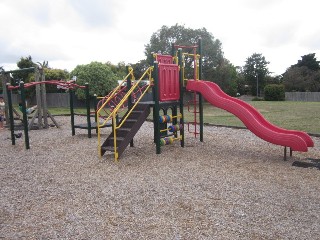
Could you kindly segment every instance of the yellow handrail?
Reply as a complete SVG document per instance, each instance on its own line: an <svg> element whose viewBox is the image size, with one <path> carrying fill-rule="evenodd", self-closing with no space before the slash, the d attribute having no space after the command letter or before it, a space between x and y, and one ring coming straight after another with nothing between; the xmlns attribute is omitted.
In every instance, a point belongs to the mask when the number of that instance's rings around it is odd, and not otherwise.
<svg viewBox="0 0 320 240"><path fill-rule="evenodd" d="M121 127L132 112L145 94L149 89L152 86L150 81L150 83L149 84L135 103L126 115L121 121L121 122L117 127L116 124L116 116L117 115L113 114L113 119L112 121L115 126L113 127L114 139L114 154L115 160L118 160L118 157L116 133L117 129L121 128Z"/></svg>
<svg viewBox="0 0 320 240"><path fill-rule="evenodd" d="M149 67L138 81L135 82L135 83L126 94L121 100L118 104L113 110L110 114L108 118L106 118L105 122L106 122L111 119L112 114L113 115L117 115L114 113L117 113L121 106L126 102L129 97L139 84L142 80L142 78L149 72L147 71L152 71L153 67ZM151 83L150 81L149 85Z"/></svg>
<svg viewBox="0 0 320 240"><path fill-rule="evenodd" d="M103 124L100 125L98 122L97 124L98 144L99 156L102 157L101 150L100 126L102 126L106 123L112 118L113 131L114 135L114 149L115 157L116 161L118 159L118 155L116 143L116 130L121 127L124 122L131 113L142 98L152 85L153 80L151 76L153 68L153 66L150 66L144 73L139 80L135 82L135 83L121 100L105 120ZM149 84L138 99L135 102L135 103L130 110L126 116L121 122L121 123L117 128L116 123L116 116L121 106L126 102L129 97L138 86L145 76L147 73L149 77ZM99 116L100 112L106 104L105 102L100 108L97 112L99 118Z"/></svg>
<svg viewBox="0 0 320 240"><path fill-rule="evenodd" d="M127 77L128 79L130 75L133 81L134 79L133 70L130 66L129 68L129 73L127 75L115 89L113 90L108 98L97 111L97 116L100 116L100 113L102 110L106 105L106 104L110 102L110 101L115 95L121 87L123 83L127 80ZM107 119L101 124L97 123L98 127L98 128L103 126L107 123L110 118L108 119Z"/></svg>
<svg viewBox="0 0 320 240"><path fill-rule="evenodd" d="M115 127L115 129L119 129L123 124L134 109L136 106L140 101L145 94L149 89L151 86L151 82L146 88L141 95L136 101L135 103L129 111L128 113L123 119L119 125Z"/></svg>
<svg viewBox="0 0 320 240"><path fill-rule="evenodd" d="M100 138L101 132L101 127L102 127L106 124L108 120L105 120L101 125L99 121L100 117L100 113L102 110L106 105L115 95L122 86L122 85L131 75L131 80L134 80L133 68L131 67L128 68L128 73L118 86L113 90L108 98L97 111L97 129L98 147L99 155L101 158L101 147L100 149L101 141L101 136ZM109 118L110 116L113 113L110 113Z"/></svg>

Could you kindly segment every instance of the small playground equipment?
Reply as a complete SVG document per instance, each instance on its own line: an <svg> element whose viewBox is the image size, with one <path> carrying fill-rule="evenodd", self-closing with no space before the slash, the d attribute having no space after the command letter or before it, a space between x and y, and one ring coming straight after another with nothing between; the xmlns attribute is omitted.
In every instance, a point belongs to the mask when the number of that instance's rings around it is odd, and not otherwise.
<svg viewBox="0 0 320 240"><path fill-rule="evenodd" d="M47 108L45 84L35 84L40 83L45 81L44 70L37 67L32 67L30 68L21 69L9 71L5 71L1 73L2 77L2 83L3 85L5 102L8 102L8 95L12 90L17 89L20 91L20 95L19 106L22 113L25 111L28 117L32 117L31 121L29 122L28 129L35 128L41 129L42 128L48 128L48 118L50 118L55 125L55 126L59 127L53 116L50 113ZM10 74L18 72L27 72L30 71L34 72L35 81L31 83L24 85L22 81L16 86L10 86ZM35 86L36 90L36 105L28 109L26 105L25 88L29 88ZM20 120L21 117L17 110L13 108L13 112ZM7 104L8 106L6 113L6 116L8 116L8 111L10 104ZM5 87L9 84L9 88ZM36 118L38 121L35 123ZM8 88L10 91L9 93ZM20 89L23 88L23 90Z"/></svg>
<svg viewBox="0 0 320 240"><path fill-rule="evenodd" d="M87 84L84 86L80 86L76 84L71 81L67 81L55 80L46 81L43 70L36 67L32 68L22 69L2 72L3 79L3 83L5 83L4 94L6 102L7 112L7 120L9 120L9 123L11 134L12 145L15 145L15 136L14 113L17 112L13 107L12 102L12 91L16 89L20 90L20 100L22 115L23 115L22 120L24 132L25 142L26 149L30 149L29 136L28 131L36 127L36 129L49 128L48 118L50 118L56 127L59 128L59 125L49 111L48 112L46 97L46 90L45 85L48 84L60 86L66 89L70 89L72 93L74 88L84 88L88 92L89 85ZM35 71L35 82L25 83L21 81L18 86L10 86L10 73L16 72L19 71ZM32 115L32 119L28 121L29 115L28 117L26 104L25 89L32 87L36 87L36 94L37 106ZM71 121L74 123L73 119L74 115L71 113ZM91 138L91 128L89 128L88 133ZM37 119L37 123L35 125L35 119ZM74 128L73 128L73 136L74 134ZM70 97L70 103L72 100ZM71 106L71 112L72 110L72 104ZM91 120L89 118L88 122ZM74 127L73 123L72 127Z"/></svg>
<svg viewBox="0 0 320 240"><path fill-rule="evenodd" d="M245 102L230 96L223 92L218 85L209 81L200 80L202 69L201 46L201 39L199 39L198 45L190 46L172 45L172 55L166 55L154 54L154 65L148 68L139 80L134 81L132 69L128 74L123 81L127 81L126 94L122 95L118 99L108 114L103 123L97 125L98 131L98 146L99 156L101 157L108 151L114 153L114 159L117 160L128 145L133 146L133 138L150 113L150 108L153 107L154 139L157 154L161 154L161 147L179 140L181 147L184 147L184 105L183 92L188 91L193 93L193 100L188 103L188 108L194 115L194 121L187 123L188 130L192 132L195 137L200 136L200 141L203 141L203 97L210 103L215 106L223 109L235 115L243 122L245 126L257 136L271 143L284 146L284 159L286 159L287 151L287 147L290 148L290 157L293 151L299 151L304 152L308 151L308 147L313 147L314 143L307 133L299 131L282 129L270 123L254 108ZM109 95L100 106L97 111L98 118L108 103L113 102L120 91L120 87L116 87ZM105 141L101 143L100 129L110 118L112 121L112 131ZM187 57L193 57L193 79L185 78L185 65L183 61ZM137 98L132 97L135 92L139 90L139 85L146 75L149 79L149 83ZM153 101L147 102L142 102L141 99L149 89L152 89ZM123 107L127 102L127 111L118 123L115 119L119 112ZM188 49L190 53L183 53L181 49ZM171 110L172 114L168 114L168 110Z"/></svg>
<svg viewBox="0 0 320 240"><path fill-rule="evenodd" d="M92 138L92 129L95 129L97 132L97 120L98 122L97 113L97 107L98 99L96 95L94 95L93 103L94 109L93 113L91 110L90 103L91 99L89 93L89 84L87 83L83 86L75 85L71 88L67 88L69 91L70 110L71 122L72 136L74 136L76 132L75 133L75 129L86 129L87 131L88 138ZM86 123L79 123L75 124L75 115L77 115L74 110L74 103L73 98L74 100L75 90L77 88L84 88L86 99L85 97L86 109ZM91 119L92 115L94 117L94 121L92 123ZM111 125L105 125L107 126L105 127L109 126Z"/></svg>

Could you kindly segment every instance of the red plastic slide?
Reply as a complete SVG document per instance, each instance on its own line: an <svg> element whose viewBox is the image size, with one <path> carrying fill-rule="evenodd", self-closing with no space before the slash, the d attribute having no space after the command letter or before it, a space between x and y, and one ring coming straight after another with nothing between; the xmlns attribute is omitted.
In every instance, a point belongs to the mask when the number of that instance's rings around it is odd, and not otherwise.
<svg viewBox="0 0 320 240"><path fill-rule="evenodd" d="M314 145L313 141L307 133L301 131L289 130L278 127L269 122L253 107L249 104L241 100L232 97L223 92L218 85L212 82L196 80L188 80L187 90L194 91L201 93L205 99L213 105L229 112L233 114L239 118L249 130L262 139L274 144L290 147L294 151L300 151L304 152L308 151L308 147L313 147Z"/></svg>

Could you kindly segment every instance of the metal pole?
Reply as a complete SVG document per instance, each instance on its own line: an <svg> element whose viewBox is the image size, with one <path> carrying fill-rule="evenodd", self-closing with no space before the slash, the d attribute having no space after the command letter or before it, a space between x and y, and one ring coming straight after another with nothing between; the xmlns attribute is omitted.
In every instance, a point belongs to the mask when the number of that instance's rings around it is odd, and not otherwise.
<svg viewBox="0 0 320 240"><path fill-rule="evenodd" d="M183 84L184 82L182 70L182 50L180 47L178 50L178 64L180 69L179 72L180 90L180 96L179 105L181 117L180 119L180 123L183 127L180 130L180 135L182 138L180 142L181 147L184 147L185 140L184 131L184 91Z"/></svg>
<svg viewBox="0 0 320 240"><path fill-rule="evenodd" d="M69 94L70 108L71 123L72 135L73 137L75 134L74 118L74 105L73 101L74 93L73 89L70 88L69 90Z"/></svg>
<svg viewBox="0 0 320 240"><path fill-rule="evenodd" d="M156 154L160 154L161 153L160 138L160 132L159 113L160 109L159 98L159 80L158 67L158 63L156 60L154 63L154 101L155 99L154 108L154 120L155 136L156 150Z"/></svg>
<svg viewBox="0 0 320 240"><path fill-rule="evenodd" d="M258 88L259 90L258 85L258 73L256 73L257 87L257 97L259 97L259 91Z"/></svg>
<svg viewBox="0 0 320 240"><path fill-rule="evenodd" d="M23 116L23 124L24 128L25 140L26 149L30 149L29 139L28 130L28 122L26 110L25 94L24 83L23 81L20 82L21 100Z"/></svg>
<svg viewBox="0 0 320 240"><path fill-rule="evenodd" d="M199 102L199 115L200 113L199 119L200 123L200 141L203 142L203 127L204 123L203 112L203 96L199 93L198 92ZM201 38L199 38L198 43L198 54L200 55L199 60L199 78L201 81L202 77L202 42Z"/></svg>

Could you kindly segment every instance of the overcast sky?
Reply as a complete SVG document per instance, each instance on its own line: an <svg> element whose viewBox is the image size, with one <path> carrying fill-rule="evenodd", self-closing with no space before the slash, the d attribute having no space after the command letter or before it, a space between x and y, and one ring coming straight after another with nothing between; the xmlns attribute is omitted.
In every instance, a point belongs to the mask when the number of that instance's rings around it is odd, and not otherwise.
<svg viewBox="0 0 320 240"><path fill-rule="evenodd" d="M275 74L281 74L304 55L311 53L316 53L316 57L320 61L320 27L319 14L320 0L200 0L196 1L184 0L165 0L159 1L143 0L18 0L0 0L0 44L1 48L0 63L6 70L16 69L16 63L21 57L32 56L34 62L49 61L49 67L72 70L79 64L87 64L92 61L109 62L116 64L121 61L128 63L134 63L145 58L144 51L145 45L149 43L151 35L165 25L169 27L178 24L192 29L206 28L213 36L221 41L225 58L236 66L243 66L246 59L254 53L261 53L269 63L269 70Z"/></svg>

